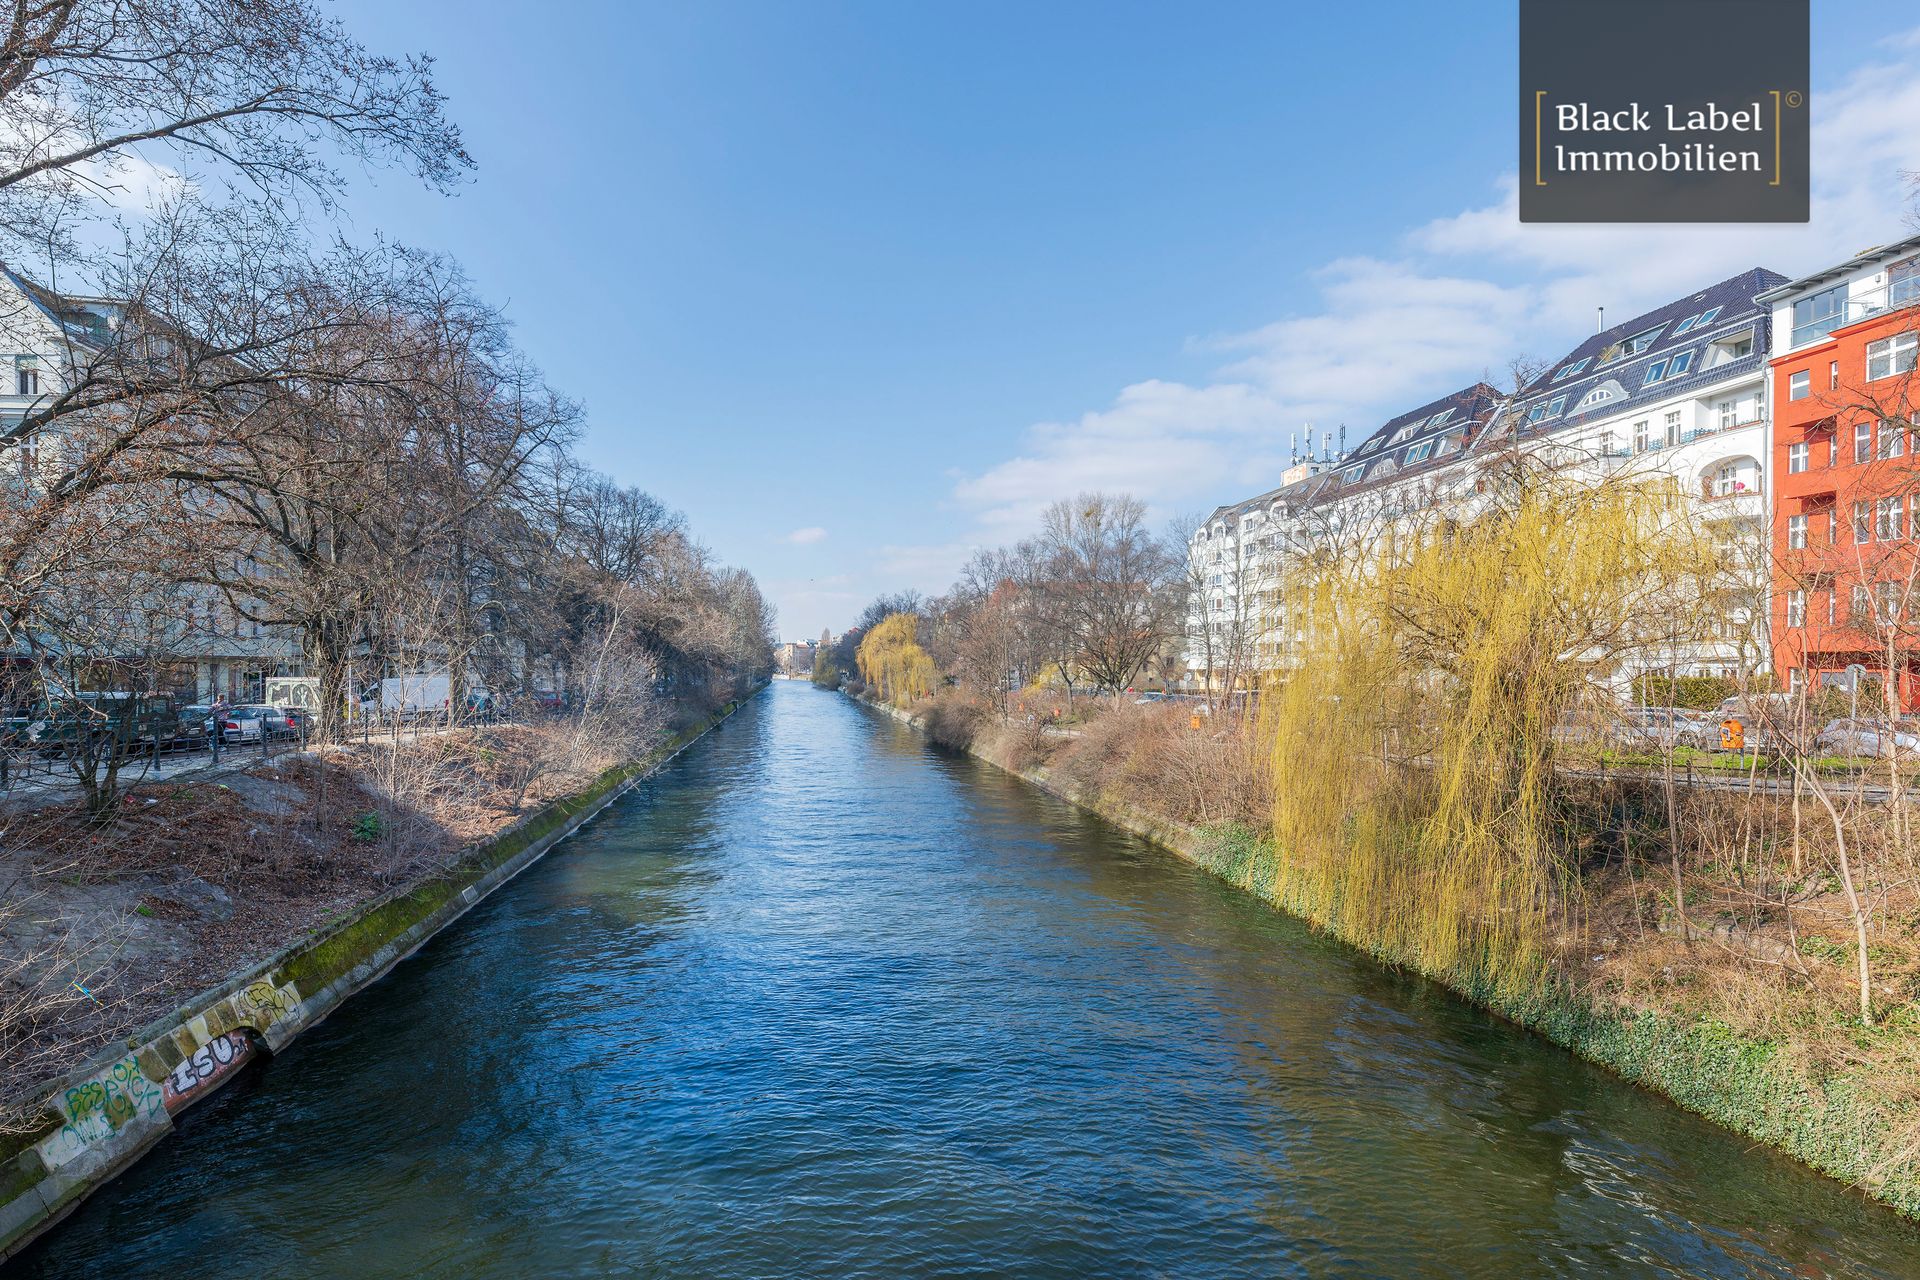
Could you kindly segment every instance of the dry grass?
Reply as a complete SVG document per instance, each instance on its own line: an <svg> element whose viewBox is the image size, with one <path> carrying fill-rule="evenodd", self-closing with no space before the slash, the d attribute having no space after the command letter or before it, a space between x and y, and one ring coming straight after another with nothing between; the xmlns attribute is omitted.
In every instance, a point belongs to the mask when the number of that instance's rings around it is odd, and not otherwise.
<svg viewBox="0 0 1920 1280"><path fill-rule="evenodd" d="M572 721L503 726L284 757L222 782L148 785L129 791L111 825L90 821L79 801L0 819L0 872L6 893L0 916L0 1099L27 1096L34 1086L225 977L387 890L435 874L467 847L550 800L578 790L635 745L620 734L584 732Z"/></svg>

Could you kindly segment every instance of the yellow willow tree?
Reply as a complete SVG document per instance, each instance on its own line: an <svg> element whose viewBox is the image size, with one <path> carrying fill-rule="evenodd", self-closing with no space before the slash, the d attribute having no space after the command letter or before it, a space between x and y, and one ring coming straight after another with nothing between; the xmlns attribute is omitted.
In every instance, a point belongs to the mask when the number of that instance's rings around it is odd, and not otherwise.
<svg viewBox="0 0 1920 1280"><path fill-rule="evenodd" d="M856 661L863 680L885 700L902 707L930 693L937 679L937 671L931 658L917 643L918 618L912 613L893 613L875 626L862 641L856 652Z"/></svg>
<svg viewBox="0 0 1920 1280"><path fill-rule="evenodd" d="M1554 731L1582 702L1606 697L1644 663L1664 661L1699 628L1718 570L1717 552L1687 499L1667 477L1576 476L1516 457L1474 495L1420 517L1397 513L1367 533L1325 539L1294 561L1282 588L1281 611L1306 658L1267 691L1260 722L1273 762L1276 896L1344 938L1424 971L1511 989L1528 986L1542 973L1549 918L1575 887L1576 866L1554 848L1551 817Z"/></svg>

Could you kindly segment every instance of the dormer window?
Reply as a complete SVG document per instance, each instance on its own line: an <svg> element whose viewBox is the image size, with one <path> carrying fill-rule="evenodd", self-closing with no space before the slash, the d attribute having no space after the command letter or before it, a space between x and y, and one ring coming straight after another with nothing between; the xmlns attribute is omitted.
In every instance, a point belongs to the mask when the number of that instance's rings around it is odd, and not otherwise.
<svg viewBox="0 0 1920 1280"><path fill-rule="evenodd" d="M1712 323L1724 308L1717 306L1710 309L1703 314L1695 327L1697 328L1704 327Z"/></svg>
<svg viewBox="0 0 1920 1280"><path fill-rule="evenodd" d="M1607 364L1639 354L1648 349L1659 337L1666 326L1662 325L1651 328L1626 339L1608 350L1603 356L1601 364Z"/></svg>
<svg viewBox="0 0 1920 1280"><path fill-rule="evenodd" d="M1556 383L1576 375L1585 370L1591 360L1591 356L1561 367L1553 376L1551 381Z"/></svg>
<svg viewBox="0 0 1920 1280"><path fill-rule="evenodd" d="M1532 424L1558 417L1564 409L1568 397L1563 394L1554 398L1549 402L1535 406L1528 412L1527 423Z"/></svg>
<svg viewBox="0 0 1920 1280"><path fill-rule="evenodd" d="M1426 441L1409 448L1406 457L1406 462L1410 465L1427 459L1432 453L1435 441Z"/></svg>
<svg viewBox="0 0 1920 1280"><path fill-rule="evenodd" d="M1754 330L1748 329L1713 342L1708 349L1707 367L1711 368L1750 356L1754 350Z"/></svg>
<svg viewBox="0 0 1920 1280"><path fill-rule="evenodd" d="M1697 313L1683 319L1675 328L1674 335L1678 336L1685 333L1701 320L1701 315Z"/></svg>
<svg viewBox="0 0 1920 1280"><path fill-rule="evenodd" d="M1577 408L1584 409L1602 403L1613 398L1616 394L1611 387L1603 386L1591 391L1578 402Z"/></svg>
<svg viewBox="0 0 1920 1280"><path fill-rule="evenodd" d="M1443 425L1453 417L1454 410L1449 408L1434 415L1425 422L1426 427L1433 428Z"/></svg>
<svg viewBox="0 0 1920 1280"><path fill-rule="evenodd" d="M1663 359L1652 362L1648 367L1644 378L1643 385L1649 385L1657 382L1665 377L1669 361Z"/></svg>

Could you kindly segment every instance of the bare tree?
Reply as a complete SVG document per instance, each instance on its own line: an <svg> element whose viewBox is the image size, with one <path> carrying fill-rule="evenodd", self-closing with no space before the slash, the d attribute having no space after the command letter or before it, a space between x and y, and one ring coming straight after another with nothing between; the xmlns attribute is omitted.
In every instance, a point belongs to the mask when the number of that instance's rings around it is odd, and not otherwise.
<svg viewBox="0 0 1920 1280"><path fill-rule="evenodd" d="M372 53L306 0L51 0L14 6L0 34L0 231L20 243L60 247L74 213L155 165L148 153L209 180L241 185L271 198L309 194L329 202L342 184L332 159L397 162L434 187L449 188L471 164L455 127L445 118L428 57L397 59Z"/></svg>
<svg viewBox="0 0 1920 1280"><path fill-rule="evenodd" d="M1144 504L1131 496L1091 493L1050 505L1043 517L1040 544L1046 555L1050 608L1061 618L1071 639L1076 661L1098 687L1119 694L1177 633L1181 596L1176 587L1178 563L1163 541L1148 532Z"/></svg>

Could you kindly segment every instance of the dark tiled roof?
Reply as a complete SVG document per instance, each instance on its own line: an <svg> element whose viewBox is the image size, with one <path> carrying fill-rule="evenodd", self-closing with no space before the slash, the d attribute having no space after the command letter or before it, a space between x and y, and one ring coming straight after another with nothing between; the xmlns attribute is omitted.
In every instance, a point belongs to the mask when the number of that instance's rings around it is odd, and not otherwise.
<svg viewBox="0 0 1920 1280"><path fill-rule="evenodd" d="M1770 311L1754 300L1758 294L1778 286L1786 277L1757 267L1597 333L1568 353L1517 397L1513 412L1526 435L1542 435L1627 411L1645 403L1669 399L1761 369L1767 357ZM1708 344L1752 328L1753 348L1749 355L1707 368ZM1647 383L1647 373L1656 363L1668 368L1676 357L1692 361L1688 372ZM1656 334L1645 348L1631 355L1615 355L1624 343L1651 330ZM1536 407L1549 406L1563 399L1562 410L1529 425L1526 420ZM1581 408L1588 396L1604 388L1613 394ZM1683 332L1678 331L1682 323L1718 310L1710 322L1696 320Z"/></svg>
<svg viewBox="0 0 1920 1280"><path fill-rule="evenodd" d="M1500 404L1500 392L1482 381L1388 421L1362 441L1327 477L1313 497L1318 500L1431 469L1457 455Z"/></svg>
<svg viewBox="0 0 1920 1280"><path fill-rule="evenodd" d="M1478 383L1392 418L1363 439L1360 445L1324 471L1242 501L1216 508L1207 523L1267 509L1277 503L1293 508L1304 507L1394 479L1424 472L1459 455L1474 433L1487 423L1500 401L1499 391L1485 383Z"/></svg>

